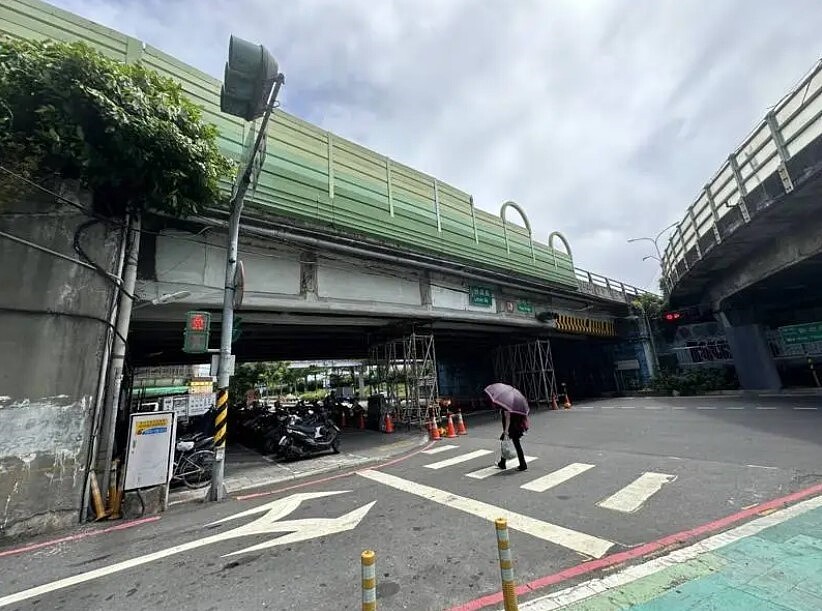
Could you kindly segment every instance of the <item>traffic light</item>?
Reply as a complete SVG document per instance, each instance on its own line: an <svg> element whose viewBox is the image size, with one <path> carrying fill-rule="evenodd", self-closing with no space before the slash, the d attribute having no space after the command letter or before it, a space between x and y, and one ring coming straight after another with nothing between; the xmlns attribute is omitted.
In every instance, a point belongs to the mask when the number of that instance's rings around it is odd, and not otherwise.
<svg viewBox="0 0 822 611"><path fill-rule="evenodd" d="M184 342L183 351L189 353L204 353L208 351L210 332L211 314L207 312L195 311L191 311L186 313L186 321L184 333Z"/></svg>
<svg viewBox="0 0 822 611"><path fill-rule="evenodd" d="M228 61L225 67L224 81L221 91L220 106L222 111L249 121L259 118L265 113L271 89L279 73L277 62L264 47L239 38L232 35L230 39Z"/></svg>
<svg viewBox="0 0 822 611"><path fill-rule="evenodd" d="M674 311L672 312L666 312L662 313L661 318L665 321L671 323L681 322L684 318L683 312Z"/></svg>

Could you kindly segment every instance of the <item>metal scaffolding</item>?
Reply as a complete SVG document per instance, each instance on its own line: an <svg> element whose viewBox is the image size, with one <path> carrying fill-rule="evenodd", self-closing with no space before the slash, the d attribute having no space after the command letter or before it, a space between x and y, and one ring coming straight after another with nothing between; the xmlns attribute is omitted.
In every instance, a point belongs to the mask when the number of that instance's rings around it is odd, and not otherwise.
<svg viewBox="0 0 822 611"><path fill-rule="evenodd" d="M439 423L438 383L434 335L430 333L418 333L414 331L403 337L371 346L370 351L370 363L375 369L376 376L375 391L385 393L388 408L394 412L398 423L410 426L415 424L423 427L432 417Z"/></svg>
<svg viewBox="0 0 822 611"><path fill-rule="evenodd" d="M502 346L495 351L495 374L498 380L518 388L534 406L541 404L549 404L552 398L557 396L557 390L550 341L546 339L539 339L519 344Z"/></svg>

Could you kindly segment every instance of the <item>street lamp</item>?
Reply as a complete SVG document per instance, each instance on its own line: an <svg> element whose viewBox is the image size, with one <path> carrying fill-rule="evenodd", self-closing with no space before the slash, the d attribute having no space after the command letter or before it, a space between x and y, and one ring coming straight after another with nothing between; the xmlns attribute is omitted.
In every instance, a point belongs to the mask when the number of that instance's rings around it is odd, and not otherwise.
<svg viewBox="0 0 822 611"><path fill-rule="evenodd" d="M174 301L184 299L191 295L191 291L177 291L177 292L165 294L151 300L145 301L133 306L132 311L150 306L154 306L168 303Z"/></svg>
<svg viewBox="0 0 822 611"><path fill-rule="evenodd" d="M251 121L262 118L257 136L240 169L229 204L230 214L228 232L225 284L218 367L214 445L215 457L208 499L214 501L221 501L224 495L225 442L227 429L228 401L228 390L233 362L231 348L234 320L234 309L240 305L241 291L236 291L237 286L243 283L241 268L238 264L238 243L240 220L245 195L252 181L257 182L264 158L257 160L258 153L264 146L267 126L281 87L285 80L274 58L264 47L231 35L224 81L221 91L221 111Z"/></svg>
<svg viewBox="0 0 822 611"><path fill-rule="evenodd" d="M649 258L653 258L661 263L662 259L662 254L658 245L658 241L663 234L672 228L678 225L678 222L674 222L660 231L655 237L641 237L628 239L627 242L631 243L639 241L649 241L655 246L656 256L650 255L643 258L643 261Z"/></svg>

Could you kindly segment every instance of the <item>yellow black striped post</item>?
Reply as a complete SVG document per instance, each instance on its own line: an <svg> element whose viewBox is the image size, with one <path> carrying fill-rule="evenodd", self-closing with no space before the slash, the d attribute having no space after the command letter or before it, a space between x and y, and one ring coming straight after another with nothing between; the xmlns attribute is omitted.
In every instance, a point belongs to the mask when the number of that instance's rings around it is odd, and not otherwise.
<svg viewBox="0 0 822 611"><path fill-rule="evenodd" d="M515 587L513 564L511 552L506 518L497 518L495 521L497 540L499 560L501 575L504 611L518 611L518 605Z"/></svg>
<svg viewBox="0 0 822 611"><path fill-rule="evenodd" d="M215 432L214 439L215 452L224 452L227 428L228 402L228 388L222 388L217 391L216 400Z"/></svg>
<svg viewBox="0 0 822 611"><path fill-rule="evenodd" d="M362 578L362 611L376 611L376 556L374 551L367 550L362 552L361 556Z"/></svg>

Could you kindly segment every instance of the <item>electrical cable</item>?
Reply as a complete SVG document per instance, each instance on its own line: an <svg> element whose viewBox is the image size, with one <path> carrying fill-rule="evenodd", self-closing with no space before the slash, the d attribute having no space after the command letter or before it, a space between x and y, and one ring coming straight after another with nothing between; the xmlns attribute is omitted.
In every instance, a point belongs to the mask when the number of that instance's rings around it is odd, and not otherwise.
<svg viewBox="0 0 822 611"><path fill-rule="evenodd" d="M24 308L16 307L0 306L0 311L36 315L62 316L95 321L103 324L108 328L112 330L115 335L128 345L128 340L117 331L116 326L111 324L108 320L98 316L87 314L46 309Z"/></svg>
<svg viewBox="0 0 822 611"><path fill-rule="evenodd" d="M133 301L137 301L137 297L125 290L122 286L122 279L119 278L113 279L109 273L102 267L89 257L87 253L82 249L81 238L83 233L92 226L101 222L95 218L80 225L75 231L73 238L73 245L74 249L80 256L83 259L89 263L97 273L114 284L118 291ZM130 252L131 244L128 244L126 252Z"/></svg>

